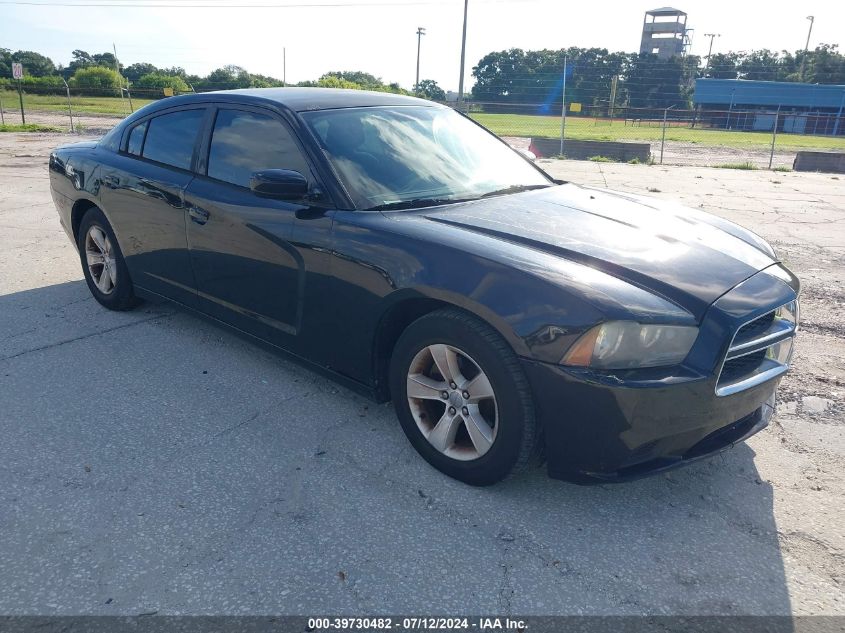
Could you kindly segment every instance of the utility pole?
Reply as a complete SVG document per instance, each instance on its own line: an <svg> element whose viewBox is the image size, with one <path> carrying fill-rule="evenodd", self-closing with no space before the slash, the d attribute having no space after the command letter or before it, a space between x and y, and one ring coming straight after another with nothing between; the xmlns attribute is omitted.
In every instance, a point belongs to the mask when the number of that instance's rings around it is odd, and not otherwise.
<svg viewBox="0 0 845 633"><path fill-rule="evenodd" d="M465 0L464 10L463 27L460 64L460 71L458 97L457 105L459 110L461 110L463 105L464 95L463 87L464 83L465 54L466 42L467 21L468 7L468 0Z"/></svg>
<svg viewBox="0 0 845 633"><path fill-rule="evenodd" d="M810 15L805 18L810 22L807 38L805 45L804 54L802 57L799 73L799 78L803 83L804 79L804 74L805 64L806 58L808 54L808 49L811 35L814 23L814 16Z"/></svg>
<svg viewBox="0 0 845 633"><path fill-rule="evenodd" d="M707 60L704 73L705 77L710 67L712 51L714 41L715 37L720 37L722 34L709 33L705 33L704 36L710 38L710 42L708 51Z"/></svg>
<svg viewBox="0 0 845 633"><path fill-rule="evenodd" d="M420 72L420 56L421 40L421 36L425 35L425 27L418 27L416 33L418 37L417 57L416 62L416 81L414 86L414 91L417 96L419 92Z"/></svg>
<svg viewBox="0 0 845 633"><path fill-rule="evenodd" d="M286 86L286 49L287 48L283 47L283 86Z"/></svg>

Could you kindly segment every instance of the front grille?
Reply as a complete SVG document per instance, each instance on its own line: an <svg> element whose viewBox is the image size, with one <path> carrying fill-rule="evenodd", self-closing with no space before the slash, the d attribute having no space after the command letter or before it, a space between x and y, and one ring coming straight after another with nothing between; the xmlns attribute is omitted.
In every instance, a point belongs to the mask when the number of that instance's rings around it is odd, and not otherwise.
<svg viewBox="0 0 845 633"><path fill-rule="evenodd" d="M735 337L734 342L734 346L738 343L744 343L759 337L767 331L771 326L775 318L776 312L772 311L748 323L740 328Z"/></svg>
<svg viewBox="0 0 845 633"><path fill-rule="evenodd" d="M725 361L720 378L720 382L725 383L731 383L747 375L753 371L763 362L766 352L764 349L750 354L742 356Z"/></svg>
<svg viewBox="0 0 845 633"><path fill-rule="evenodd" d="M787 371L792 349L792 340L796 331L798 310L797 301L793 301L743 324L736 332L723 362L716 385L716 395L725 396L748 389L781 375Z"/></svg>

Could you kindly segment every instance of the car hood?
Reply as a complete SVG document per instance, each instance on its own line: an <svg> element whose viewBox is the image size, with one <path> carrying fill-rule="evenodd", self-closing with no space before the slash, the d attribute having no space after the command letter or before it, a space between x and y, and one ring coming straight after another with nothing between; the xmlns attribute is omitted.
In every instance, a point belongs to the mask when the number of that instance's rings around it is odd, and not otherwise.
<svg viewBox="0 0 845 633"><path fill-rule="evenodd" d="M671 300L700 318L708 306L734 286L777 261L769 246L756 235L736 225L706 213L651 198L565 184L557 187L423 210L420 214L427 219L464 231L480 233L581 263L608 273Z"/></svg>

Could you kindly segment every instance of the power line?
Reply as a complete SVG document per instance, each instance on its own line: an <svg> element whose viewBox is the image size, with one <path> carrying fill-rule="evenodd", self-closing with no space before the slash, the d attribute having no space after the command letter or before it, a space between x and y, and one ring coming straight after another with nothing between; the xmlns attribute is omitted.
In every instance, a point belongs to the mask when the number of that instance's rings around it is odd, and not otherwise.
<svg viewBox="0 0 845 633"><path fill-rule="evenodd" d="M103 2L57 2L53 1L41 2L30 0L0 0L0 5L14 5L38 7L71 7L90 8L94 7L115 8L233 8L237 9L250 8L356 8L364 7L395 8L417 6L448 5L453 4L447 0L411 0L407 2L377 2L359 1L351 2L283 3L235 4L195 4L193 0L188 0L183 4L173 4L173 0L168 3L146 2L139 0L107 0ZM532 2L543 2L548 0L483 0L483 4L520 4ZM221 0L221 2L231 2L231 0ZM211 0L198 0L205 3Z"/></svg>

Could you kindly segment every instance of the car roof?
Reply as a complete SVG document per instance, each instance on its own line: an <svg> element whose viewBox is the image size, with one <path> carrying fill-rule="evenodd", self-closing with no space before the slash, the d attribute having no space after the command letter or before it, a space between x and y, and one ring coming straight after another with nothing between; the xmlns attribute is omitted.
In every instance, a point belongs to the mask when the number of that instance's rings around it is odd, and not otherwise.
<svg viewBox="0 0 845 633"><path fill-rule="evenodd" d="M392 93L342 89L321 88L286 87L284 88L259 88L206 92L175 97L182 103L214 100L243 102L269 101L297 112L315 110L356 107L395 105L411 105L436 106L437 104L421 99ZM168 98L159 103L169 102Z"/></svg>

